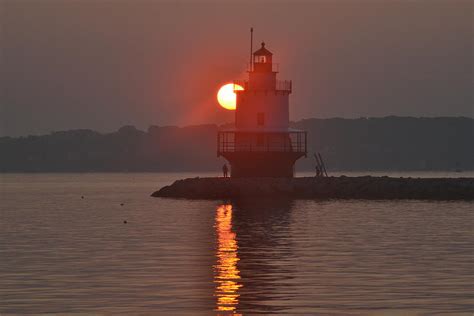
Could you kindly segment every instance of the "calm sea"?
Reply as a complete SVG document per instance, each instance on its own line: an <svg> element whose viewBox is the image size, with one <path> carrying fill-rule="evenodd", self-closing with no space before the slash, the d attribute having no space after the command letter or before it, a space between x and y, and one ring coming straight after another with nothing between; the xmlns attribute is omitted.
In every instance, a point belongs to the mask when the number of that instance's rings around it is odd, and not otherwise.
<svg viewBox="0 0 474 316"><path fill-rule="evenodd" d="M244 200L240 201L200 201L150 198L151 192L177 179L197 175L185 174L122 173L116 174L1 174L0 245L0 314L52 313L69 314L146 314L179 315L240 314L421 315L472 315L474 307L474 202L392 201L333 200L327 201ZM450 176L425 173L406 176Z"/></svg>

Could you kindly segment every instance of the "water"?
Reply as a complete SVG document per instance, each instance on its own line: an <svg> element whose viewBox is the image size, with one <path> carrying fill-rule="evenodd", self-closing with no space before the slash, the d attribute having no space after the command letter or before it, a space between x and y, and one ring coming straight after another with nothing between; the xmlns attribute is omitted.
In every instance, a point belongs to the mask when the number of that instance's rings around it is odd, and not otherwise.
<svg viewBox="0 0 474 316"><path fill-rule="evenodd" d="M387 201L309 201L259 200L232 202L175 200L148 197L152 191L179 178L190 176L182 174L125 174L47 174L29 175L15 174L1 175L0 250L0 314L26 313L199 315L240 313L255 314L407 315L440 314L472 315L474 308L474 202Z"/></svg>

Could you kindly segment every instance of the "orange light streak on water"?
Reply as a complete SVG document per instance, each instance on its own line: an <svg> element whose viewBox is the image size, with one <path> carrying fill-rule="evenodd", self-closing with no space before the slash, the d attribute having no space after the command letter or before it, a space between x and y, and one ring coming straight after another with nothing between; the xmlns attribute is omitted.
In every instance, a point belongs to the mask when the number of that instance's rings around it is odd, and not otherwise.
<svg viewBox="0 0 474 316"><path fill-rule="evenodd" d="M238 257L238 246L236 238L236 234L232 231L232 205L222 205L217 208L215 221L216 221L215 227L217 236L217 250L216 252L217 262L214 266L214 282L216 283L215 294L217 298L216 307L216 311L223 312L235 312L239 301L239 297L238 290L243 285L239 283L240 277L240 272L237 267Z"/></svg>

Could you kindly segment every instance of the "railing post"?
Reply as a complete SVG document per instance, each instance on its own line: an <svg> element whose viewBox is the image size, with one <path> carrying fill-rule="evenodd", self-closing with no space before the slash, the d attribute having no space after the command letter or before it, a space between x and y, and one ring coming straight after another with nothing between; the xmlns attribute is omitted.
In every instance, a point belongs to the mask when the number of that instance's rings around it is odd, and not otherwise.
<svg viewBox="0 0 474 316"><path fill-rule="evenodd" d="M305 153L305 157L307 157L307 131L304 132L305 138L305 143L304 147L305 145L304 149Z"/></svg>
<svg viewBox="0 0 474 316"><path fill-rule="evenodd" d="M265 135L264 141L266 142L266 146L267 150L265 151L269 152L270 151L269 148L269 139L268 135L263 134Z"/></svg>
<svg viewBox="0 0 474 316"><path fill-rule="evenodd" d="M217 157L221 156L220 155L220 132L218 132L217 135Z"/></svg>

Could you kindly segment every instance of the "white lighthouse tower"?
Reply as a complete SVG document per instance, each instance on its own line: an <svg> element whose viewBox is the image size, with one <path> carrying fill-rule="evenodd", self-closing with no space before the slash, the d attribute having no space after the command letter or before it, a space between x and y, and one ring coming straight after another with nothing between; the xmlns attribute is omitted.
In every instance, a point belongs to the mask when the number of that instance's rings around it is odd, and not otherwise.
<svg viewBox="0 0 474 316"><path fill-rule="evenodd" d="M294 177L294 165L297 159L307 155L307 132L289 128L289 96L292 91L292 81L283 81L277 80L278 64L274 64L272 59L273 55L262 41L261 48L254 52L250 63L248 80L234 80L234 92L236 93L235 128L230 130L219 130L218 135L218 156L222 156L228 160L231 166L231 177ZM243 90L236 90L237 85L243 87Z"/></svg>

